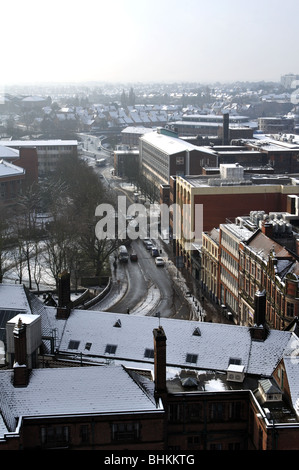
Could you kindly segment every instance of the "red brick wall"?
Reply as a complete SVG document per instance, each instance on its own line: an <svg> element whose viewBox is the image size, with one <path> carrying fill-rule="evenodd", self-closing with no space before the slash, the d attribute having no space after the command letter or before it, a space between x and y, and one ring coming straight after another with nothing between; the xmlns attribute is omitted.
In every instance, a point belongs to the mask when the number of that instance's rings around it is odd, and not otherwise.
<svg viewBox="0 0 299 470"><path fill-rule="evenodd" d="M38 163L37 150L34 148L19 148L20 154L19 159L14 161L13 163L18 166L26 170L26 182L31 185L33 182L38 180Z"/></svg>
<svg viewBox="0 0 299 470"><path fill-rule="evenodd" d="M203 231L209 231L223 223L225 223L227 219L232 219L233 223L236 217L241 216L249 215L250 211L259 210L264 210L266 213L276 211L278 212L286 210L286 206L287 196L279 193L268 193L250 194L250 192L246 194L224 194L194 195L194 204L203 204Z"/></svg>

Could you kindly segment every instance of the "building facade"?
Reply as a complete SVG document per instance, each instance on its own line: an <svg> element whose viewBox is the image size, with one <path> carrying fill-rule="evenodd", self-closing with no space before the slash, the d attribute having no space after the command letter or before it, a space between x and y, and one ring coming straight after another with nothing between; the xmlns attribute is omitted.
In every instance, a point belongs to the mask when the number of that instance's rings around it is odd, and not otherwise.
<svg viewBox="0 0 299 470"><path fill-rule="evenodd" d="M76 157L78 153L77 150L78 143L74 140L38 140L34 141L2 141L0 145L15 149L36 149L38 164L38 176L43 177L55 170L57 166L57 164L63 157L70 156Z"/></svg>

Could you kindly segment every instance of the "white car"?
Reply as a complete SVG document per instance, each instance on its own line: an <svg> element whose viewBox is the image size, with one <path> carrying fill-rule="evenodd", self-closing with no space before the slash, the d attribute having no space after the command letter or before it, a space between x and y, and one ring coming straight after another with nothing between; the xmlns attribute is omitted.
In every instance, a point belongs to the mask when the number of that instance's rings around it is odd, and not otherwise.
<svg viewBox="0 0 299 470"><path fill-rule="evenodd" d="M156 265L159 266L164 266L164 261L162 257L156 257L155 260Z"/></svg>

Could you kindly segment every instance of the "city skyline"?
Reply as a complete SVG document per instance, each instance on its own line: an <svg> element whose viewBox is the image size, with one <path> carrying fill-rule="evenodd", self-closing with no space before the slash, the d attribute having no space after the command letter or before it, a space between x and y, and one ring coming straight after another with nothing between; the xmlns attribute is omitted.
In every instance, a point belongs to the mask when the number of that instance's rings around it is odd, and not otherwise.
<svg viewBox="0 0 299 470"><path fill-rule="evenodd" d="M237 0L212 0L208 3L199 0L173 1L141 0L112 0L108 2L89 0L84 2L64 0L59 2L54 0L47 7L36 0L29 0L25 3L18 1L2 5L3 20L0 35L3 44L1 86L23 83L62 82L197 82L203 83L245 81L279 81L281 76L288 73L297 73L294 57L298 55L299 45L296 21L299 13L299 3L295 0L287 0L282 4L276 0L251 1L247 6Z"/></svg>

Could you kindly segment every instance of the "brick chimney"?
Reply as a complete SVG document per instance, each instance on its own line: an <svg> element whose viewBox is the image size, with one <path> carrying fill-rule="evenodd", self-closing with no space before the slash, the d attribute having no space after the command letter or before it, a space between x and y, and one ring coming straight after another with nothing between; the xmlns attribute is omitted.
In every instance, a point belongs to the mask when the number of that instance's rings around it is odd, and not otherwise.
<svg viewBox="0 0 299 470"><path fill-rule="evenodd" d="M269 331L266 324L266 295L265 291L257 291L255 294L254 304L255 304L254 320L255 324L250 330L251 338L257 341L263 341L267 338Z"/></svg>
<svg viewBox="0 0 299 470"><path fill-rule="evenodd" d="M154 342L154 372L155 390L155 394L157 398L161 397L162 398L166 395L167 391L166 386L166 341L167 339L163 329L160 325L159 328L153 330Z"/></svg>
<svg viewBox="0 0 299 470"><path fill-rule="evenodd" d="M58 277L58 303L56 319L66 319L69 317L72 304L70 298L70 274L65 271L60 273Z"/></svg>
<svg viewBox="0 0 299 470"><path fill-rule="evenodd" d="M14 386L21 387L25 387L28 385L29 377L29 371L27 365L27 354L26 331L26 325L22 323L21 316L13 331L14 339L15 356L13 368L14 372Z"/></svg>
<svg viewBox="0 0 299 470"><path fill-rule="evenodd" d="M263 234L270 238L274 237L273 236L273 224L270 222L266 220L262 222L261 229Z"/></svg>

